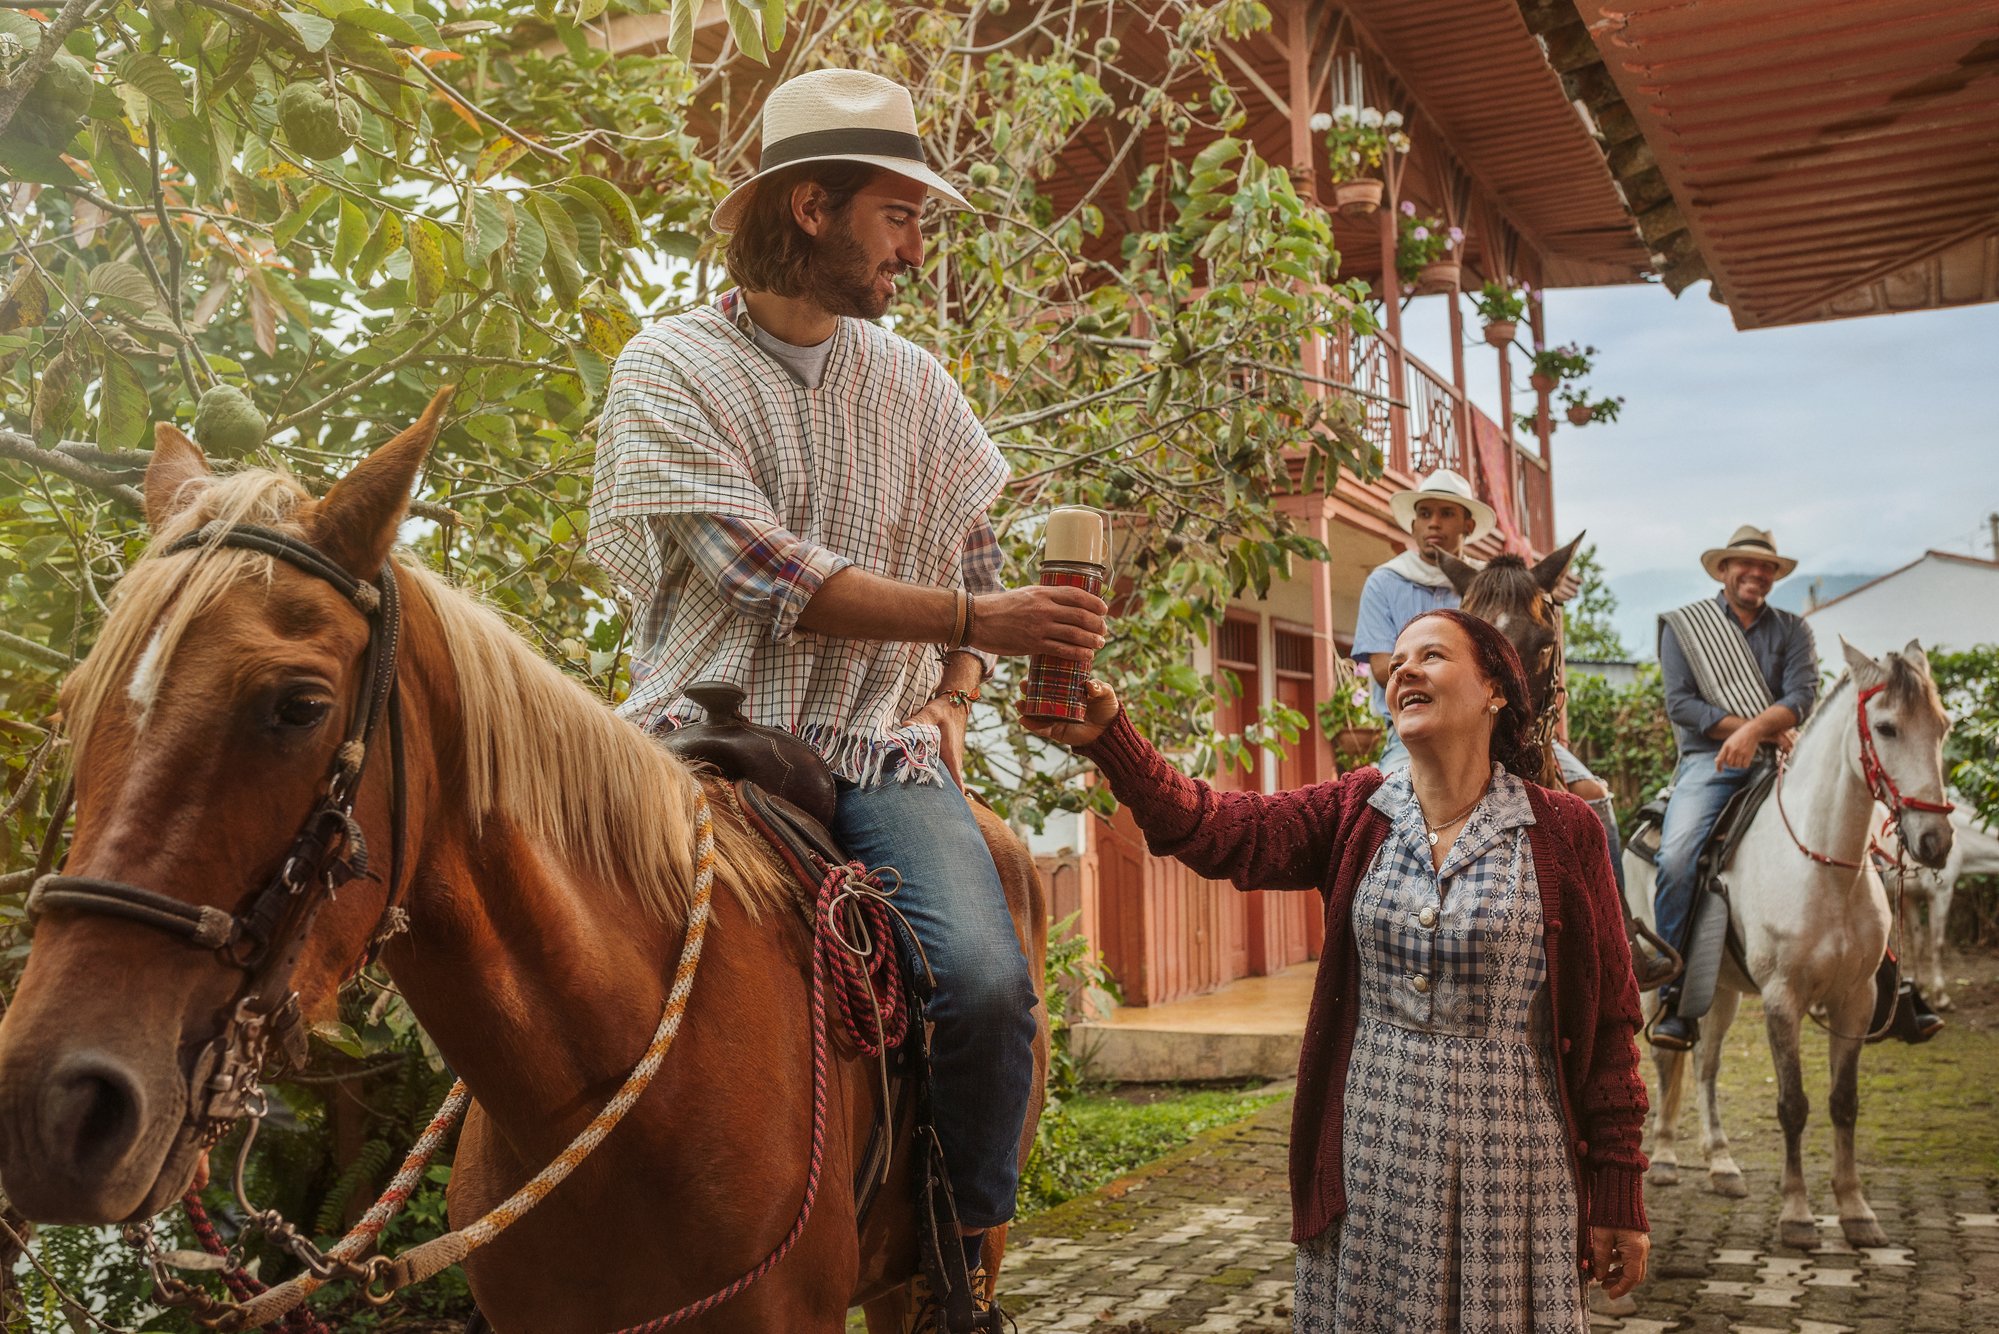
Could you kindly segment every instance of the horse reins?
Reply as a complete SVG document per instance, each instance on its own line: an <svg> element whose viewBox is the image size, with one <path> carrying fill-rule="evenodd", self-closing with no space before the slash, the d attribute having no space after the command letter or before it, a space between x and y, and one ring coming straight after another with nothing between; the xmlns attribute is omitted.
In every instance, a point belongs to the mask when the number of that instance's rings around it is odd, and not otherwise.
<svg viewBox="0 0 1999 1334"><path fill-rule="evenodd" d="M238 1119L260 1106L259 1080L274 1050L293 1065L304 1061L307 1030L291 977L317 913L346 883L367 874L370 853L354 811L376 734L387 717L392 744L391 849L387 899L367 957L385 938L402 890L404 847L404 771L396 677L402 611L392 564L384 561L375 584L357 579L315 547L288 534L262 527L217 521L172 542L163 555L234 548L278 558L331 585L368 620L370 634L352 713L318 796L272 876L241 911L197 905L128 882L55 873L40 875L26 900L30 921L53 911L109 916L143 925L213 953L223 964L244 974L219 1032L196 1056L189 1076L186 1124L202 1145L212 1148Z"/></svg>
<svg viewBox="0 0 1999 1334"><path fill-rule="evenodd" d="M1904 796L1880 759L1865 710L1868 702L1887 688L1884 683L1858 690L1856 706L1861 769L1871 797L1888 810L1882 831L1897 823L1904 810L1947 815L1956 809L1954 803ZM1780 753L1775 788L1775 799L1785 830L1801 853L1817 864L1844 869L1861 869L1866 862L1846 860L1809 848L1795 832L1783 803L1783 784L1789 757ZM1898 840L1897 863L1905 859L1906 851ZM1878 843L1870 838L1870 848L1879 852Z"/></svg>

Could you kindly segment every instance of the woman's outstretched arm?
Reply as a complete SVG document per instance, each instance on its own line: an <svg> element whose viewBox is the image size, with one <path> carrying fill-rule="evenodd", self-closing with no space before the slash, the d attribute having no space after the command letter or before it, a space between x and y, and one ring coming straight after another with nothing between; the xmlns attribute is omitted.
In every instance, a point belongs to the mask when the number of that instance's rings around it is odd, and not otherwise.
<svg viewBox="0 0 1999 1334"><path fill-rule="evenodd" d="M1136 732L1108 686L1092 680L1085 722L1048 725L1029 724L1030 730L1072 746L1093 761L1146 836L1148 846L1155 854L1174 857L1205 877L1230 880L1240 889L1311 889L1320 886L1342 834L1341 783L1333 782L1277 794L1224 791L1185 775Z"/></svg>

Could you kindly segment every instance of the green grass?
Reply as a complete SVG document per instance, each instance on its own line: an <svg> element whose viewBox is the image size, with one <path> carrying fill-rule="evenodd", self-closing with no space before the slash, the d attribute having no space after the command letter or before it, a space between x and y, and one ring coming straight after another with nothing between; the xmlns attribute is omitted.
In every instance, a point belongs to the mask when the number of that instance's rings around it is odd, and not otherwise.
<svg viewBox="0 0 1999 1334"><path fill-rule="evenodd" d="M1204 1131L1243 1120L1284 1094L1205 1089L1176 1092L1143 1104L1102 1092L1086 1092L1065 1102L1044 1117L1034 1153L1023 1176L1017 1203L1022 1216L1088 1193L1165 1155Z"/></svg>

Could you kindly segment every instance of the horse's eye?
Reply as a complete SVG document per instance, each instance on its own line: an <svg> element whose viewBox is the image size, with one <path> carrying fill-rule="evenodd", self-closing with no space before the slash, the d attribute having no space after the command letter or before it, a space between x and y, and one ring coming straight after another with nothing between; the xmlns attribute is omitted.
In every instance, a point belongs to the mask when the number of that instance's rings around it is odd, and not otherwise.
<svg viewBox="0 0 1999 1334"><path fill-rule="evenodd" d="M331 702L322 696L312 693L295 693L283 697L276 705L273 715L274 728L281 731L302 732L316 727L325 720L332 708Z"/></svg>
<svg viewBox="0 0 1999 1334"><path fill-rule="evenodd" d="M1880 736L1889 739L1895 738L1899 733L1895 723L1884 721L1875 724L1875 729Z"/></svg>

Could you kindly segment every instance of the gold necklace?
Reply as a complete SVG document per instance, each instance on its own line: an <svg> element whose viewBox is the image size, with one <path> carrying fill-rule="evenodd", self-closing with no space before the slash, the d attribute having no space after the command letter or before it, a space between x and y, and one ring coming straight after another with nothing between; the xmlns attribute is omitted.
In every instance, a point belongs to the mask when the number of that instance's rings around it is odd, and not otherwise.
<svg viewBox="0 0 1999 1334"><path fill-rule="evenodd" d="M1440 831L1453 825L1464 819L1473 812L1483 799L1485 794L1482 790L1473 801L1449 819L1434 825L1426 824L1428 842L1433 848L1439 841Z"/></svg>

